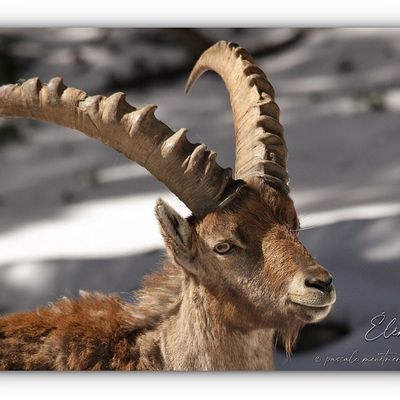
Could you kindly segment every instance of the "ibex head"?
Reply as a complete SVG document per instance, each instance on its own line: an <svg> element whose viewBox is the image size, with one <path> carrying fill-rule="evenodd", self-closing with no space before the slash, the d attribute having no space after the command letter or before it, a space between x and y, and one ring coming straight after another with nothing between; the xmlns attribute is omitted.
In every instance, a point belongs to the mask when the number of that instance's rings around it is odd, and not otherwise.
<svg viewBox="0 0 400 400"><path fill-rule="evenodd" d="M124 94L117 93L107 98L102 96L88 97L83 91L65 87L61 79L57 77L44 86L36 77L20 85L8 85L0 88L0 116L21 116L45 120L76 129L109 145L146 168L184 202L194 214L186 220L160 199L157 204L156 212L171 260L182 267L188 281L194 282L212 294L217 303L220 317L234 328L245 330L269 327L281 331L288 351L302 324L318 321L327 315L336 297L331 276L312 257L298 239L299 222L293 203L288 194L287 150L282 127L279 122L279 109L274 100L274 92L264 73L255 65L250 55L243 49L232 43L219 42L201 55L190 76L187 90L204 71L213 70L223 78L229 92L234 118L236 145L235 177L230 169L223 169L216 162L216 153L208 151L204 145L190 143L186 138L186 129L174 132L154 116L155 106L147 106L138 110L126 103Z"/></svg>
<svg viewBox="0 0 400 400"><path fill-rule="evenodd" d="M283 129L279 122L279 109L274 100L274 91L263 72L258 68L245 50L232 43L219 42L200 57L189 78L187 91L204 71L213 70L223 78L230 94L236 137L236 156L235 175L237 187L234 193L224 197L220 204L204 216L184 219L162 201L157 204L156 211L169 252L174 261L211 291L223 306L223 318L234 327L241 329L272 327L281 332L288 351L300 327L306 323L317 322L327 315L336 297L330 274L316 262L298 239L299 221L292 201L288 194L288 177L286 168L287 150L283 134Z"/></svg>

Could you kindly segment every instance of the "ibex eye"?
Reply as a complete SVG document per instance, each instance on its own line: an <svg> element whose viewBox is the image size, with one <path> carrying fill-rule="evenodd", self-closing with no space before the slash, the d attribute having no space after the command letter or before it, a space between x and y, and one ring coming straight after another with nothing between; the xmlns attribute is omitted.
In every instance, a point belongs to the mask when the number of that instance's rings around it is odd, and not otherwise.
<svg viewBox="0 0 400 400"><path fill-rule="evenodd" d="M220 254L225 254L231 250L232 249L232 245L231 244L227 242L217 244L214 248L214 251Z"/></svg>

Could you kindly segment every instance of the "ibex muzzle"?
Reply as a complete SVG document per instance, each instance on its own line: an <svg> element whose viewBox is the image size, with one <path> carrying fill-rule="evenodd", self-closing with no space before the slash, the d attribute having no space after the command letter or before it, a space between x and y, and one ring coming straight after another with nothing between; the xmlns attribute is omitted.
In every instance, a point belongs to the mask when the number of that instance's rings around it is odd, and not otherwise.
<svg viewBox="0 0 400 400"><path fill-rule="evenodd" d="M146 168L189 207L193 215L186 219L161 200L157 202L156 213L166 245L168 257L161 271L147 279L142 290L135 293L136 301L128 304L118 297L86 294L79 300L63 300L37 312L11 315L0 318L0 369L147 369L172 370L273 369L273 347L276 334L281 334L288 353L304 323L317 322L327 315L336 297L331 277L311 256L298 239L299 221L289 193L287 166L287 149L272 86L245 50L232 43L220 42L203 53L189 76L187 91L204 71L212 69L223 78L229 92L233 112L236 141L235 174L217 165L215 152L208 151L204 145L189 143L185 128L174 132L154 116L155 106L150 105L138 110L126 103L124 94L117 93L107 98L102 96L90 97L80 90L66 87L59 77L44 85L36 77L21 84L0 87L0 116L19 116L45 120L76 129L105 143Z"/></svg>

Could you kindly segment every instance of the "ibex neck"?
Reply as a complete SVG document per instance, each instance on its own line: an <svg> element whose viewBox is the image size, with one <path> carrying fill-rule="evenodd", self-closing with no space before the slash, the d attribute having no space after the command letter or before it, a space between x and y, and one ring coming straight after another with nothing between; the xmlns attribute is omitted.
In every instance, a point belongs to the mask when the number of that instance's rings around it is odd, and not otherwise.
<svg viewBox="0 0 400 400"><path fill-rule="evenodd" d="M270 329L255 329L245 332L241 332L229 326L223 322L208 291L203 287L190 280L184 283L181 304L178 313L170 318L165 324L161 334L161 341L162 351L165 361L165 368L173 370L268 370L273 369L273 349L274 331Z"/></svg>

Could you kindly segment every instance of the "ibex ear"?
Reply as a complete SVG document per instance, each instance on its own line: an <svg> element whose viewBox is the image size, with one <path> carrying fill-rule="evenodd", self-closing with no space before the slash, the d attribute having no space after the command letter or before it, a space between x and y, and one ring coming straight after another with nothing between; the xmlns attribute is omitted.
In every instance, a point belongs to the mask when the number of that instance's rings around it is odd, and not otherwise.
<svg viewBox="0 0 400 400"><path fill-rule="evenodd" d="M177 213L174 209L161 199L158 199L156 204L155 211L158 220L160 224L161 232L168 250L178 264L187 269L191 269L190 264L193 258L192 239L192 229L188 221Z"/></svg>

